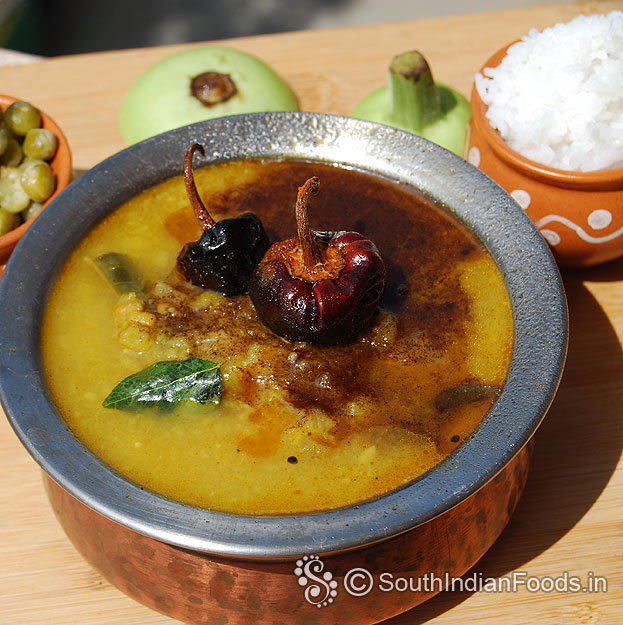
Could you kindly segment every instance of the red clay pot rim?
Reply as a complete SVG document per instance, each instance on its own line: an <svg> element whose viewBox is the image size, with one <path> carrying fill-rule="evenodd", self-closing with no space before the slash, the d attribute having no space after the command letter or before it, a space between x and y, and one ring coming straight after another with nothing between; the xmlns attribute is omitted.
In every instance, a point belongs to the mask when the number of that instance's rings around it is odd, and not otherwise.
<svg viewBox="0 0 623 625"><path fill-rule="evenodd" d="M72 157L68 142L63 132L53 119L42 110L37 107L42 119L42 127L51 130L56 136L58 140L58 145L56 153L50 164L57 179L57 184L54 192L43 205L42 211L70 182L72 173ZM37 215L5 234L0 236L0 251L15 246L38 215ZM12 103L22 99L0 94L0 105L3 111ZM0 262L0 276L4 265Z"/></svg>
<svg viewBox="0 0 623 625"><path fill-rule="evenodd" d="M557 186L585 190L597 189L602 191L609 190L623 189L623 167L587 172L581 172L557 169L546 166L526 158L508 146L497 130L492 127L485 115L488 107L483 102L474 83L472 88L471 99L472 114L476 127L495 153L504 161L512 167L531 177ZM480 69L480 73L484 75L484 69L497 67L506 55L508 49L520 40L517 40L496 52Z"/></svg>

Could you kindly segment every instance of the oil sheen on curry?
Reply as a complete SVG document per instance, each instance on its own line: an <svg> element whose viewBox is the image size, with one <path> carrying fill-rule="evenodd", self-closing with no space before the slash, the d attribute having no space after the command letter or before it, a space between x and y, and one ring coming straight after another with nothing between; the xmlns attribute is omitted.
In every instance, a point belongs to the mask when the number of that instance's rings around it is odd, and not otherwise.
<svg viewBox="0 0 623 625"><path fill-rule="evenodd" d="M311 228L320 231L355 231L375 242L387 269L387 283L381 304L370 325L349 342L334 345L288 340L273 333L260 319L248 294L229 296L191 284L175 266L183 244L198 240L202 232L189 204L182 177L171 179L137 196L101 222L74 251L53 289L43 327L44 366L55 401L71 429L93 452L120 473L147 489L186 504L240 514L291 514L332 509L370 499L407 484L444 459L476 428L503 387L512 350L513 330L510 304L501 274L483 246L446 211L412 189L368 173L326 164L290 161L222 163L196 171L197 190L216 222L251 211L260 218L272 243L296 236L294 205L299 187L312 176L320 180L320 191L307 199ZM220 403L181 402L168 411L108 409L102 404L119 382L155 363L184 360L192 357L218 363L222 377ZM131 258L140 277L140 287L119 294L103 276L93 260L112 253Z"/></svg>

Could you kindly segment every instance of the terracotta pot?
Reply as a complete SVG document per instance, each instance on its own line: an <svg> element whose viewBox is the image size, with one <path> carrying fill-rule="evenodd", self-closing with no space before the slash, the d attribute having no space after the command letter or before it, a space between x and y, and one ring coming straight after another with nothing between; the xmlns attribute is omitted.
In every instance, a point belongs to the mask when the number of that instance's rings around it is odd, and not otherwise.
<svg viewBox="0 0 623 625"><path fill-rule="evenodd" d="M81 176L42 214L13 255L0 282L0 343L14 348L0 350L0 400L17 435L45 472L48 492L58 518L76 547L104 576L134 598L166 614L191 623L333 623L367 625L402 612L440 591L449 577L462 575L483 555L505 526L524 487L529 460L529 443L553 399L564 365L567 337L567 310L561 279L551 253L531 221L496 183L460 158L412 134L359 120L311 113L270 113L221 118L181 128L130 147ZM97 458L69 431L50 398L40 361L40 323L52 283L74 247L101 219L138 193L180 172L179 157L194 140L203 142L209 163L227 159L290 158L342 164L363 169L420 190L467 225L486 246L503 274L512 305L515 336L512 358L505 388L479 426L452 454L415 481L375 499L325 512L276 516L251 516L228 514L176 503L128 481ZM383 573L416 582L426 574L440 578L427 589L388 592L381 585ZM364 584L372 578L373 586L368 593ZM84 211L84 198L92 200Z"/></svg>
<svg viewBox="0 0 623 625"><path fill-rule="evenodd" d="M72 174L72 160L70 148L65 136L60 128L49 115L39 109L42 120L42 127L54 133L58 141L57 151L50 163L51 168L57 179L56 189L50 198L43 204L43 208L49 205L52 200L70 183ZM2 274L6 263L13 250L36 218L36 216L0 237L0 277ZM4 113L8 106L19 99L10 96L0 95L0 107Z"/></svg>
<svg viewBox="0 0 623 625"><path fill-rule="evenodd" d="M465 153L467 160L490 176L508 192L533 220L551 247L558 264L568 267L588 267L623 256L623 168L589 172L573 172L551 168L529 160L510 148L486 118L486 108L474 85L471 96L472 116L469 126ZM507 46L491 57L482 67L497 67L506 55Z"/></svg>

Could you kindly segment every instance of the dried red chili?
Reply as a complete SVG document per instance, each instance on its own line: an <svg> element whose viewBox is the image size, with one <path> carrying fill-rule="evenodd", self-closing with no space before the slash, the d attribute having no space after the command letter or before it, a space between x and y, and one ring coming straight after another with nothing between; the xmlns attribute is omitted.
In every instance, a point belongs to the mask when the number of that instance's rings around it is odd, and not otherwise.
<svg viewBox="0 0 623 625"><path fill-rule="evenodd" d="M307 198L318 191L319 179L313 176L299 189L296 206L298 237L271 245L249 280L249 294L262 321L276 334L293 341L310 341L325 344L347 343L372 322L385 289L387 278L385 266L378 250L372 241L357 232L320 232L311 230L307 217Z"/></svg>

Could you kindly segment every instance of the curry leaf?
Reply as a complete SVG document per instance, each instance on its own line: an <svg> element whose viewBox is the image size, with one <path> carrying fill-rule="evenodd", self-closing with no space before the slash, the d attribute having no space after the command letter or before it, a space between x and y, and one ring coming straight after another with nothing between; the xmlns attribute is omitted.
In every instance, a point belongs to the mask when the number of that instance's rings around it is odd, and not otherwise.
<svg viewBox="0 0 623 625"><path fill-rule="evenodd" d="M142 278L138 269L131 258L127 255L115 252L111 252L96 257L93 261L97 268L115 290L120 294L131 292L140 292L142 289Z"/></svg>
<svg viewBox="0 0 623 625"><path fill-rule="evenodd" d="M435 406L438 410L443 411L450 410L477 401L487 398L497 397L501 392L500 388L495 386L468 384L464 384L440 392L435 401Z"/></svg>
<svg viewBox="0 0 623 625"><path fill-rule="evenodd" d="M167 361L155 363L147 368L122 380L103 402L103 407L125 410L152 408L166 410L181 402L195 402L203 404L209 402L220 403L222 380L219 364L206 360L192 357L182 361Z"/></svg>

